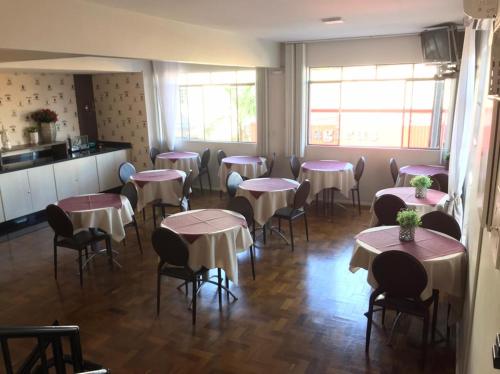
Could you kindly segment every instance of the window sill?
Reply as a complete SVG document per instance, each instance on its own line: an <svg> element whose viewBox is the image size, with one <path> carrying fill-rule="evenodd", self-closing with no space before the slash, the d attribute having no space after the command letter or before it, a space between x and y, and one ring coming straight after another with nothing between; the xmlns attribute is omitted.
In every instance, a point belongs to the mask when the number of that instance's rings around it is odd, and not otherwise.
<svg viewBox="0 0 500 374"><path fill-rule="evenodd" d="M305 146L307 148L336 149L361 149L386 150L409 151L430 151L439 152L442 150L438 148L407 148L383 146L352 146L330 145L321 145L309 144Z"/></svg>

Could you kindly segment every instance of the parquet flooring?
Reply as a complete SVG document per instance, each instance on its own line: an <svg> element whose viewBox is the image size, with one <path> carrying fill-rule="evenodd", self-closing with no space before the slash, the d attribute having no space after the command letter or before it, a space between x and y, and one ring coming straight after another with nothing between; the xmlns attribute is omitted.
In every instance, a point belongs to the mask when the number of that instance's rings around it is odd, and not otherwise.
<svg viewBox="0 0 500 374"><path fill-rule="evenodd" d="M231 288L240 299L228 305L223 297L223 309L219 311L215 287L209 285L203 288L199 299L197 325L193 328L184 293L175 289L179 282L174 280L164 280L162 291L162 310L158 319L155 312L155 273L157 260L149 240L153 221L140 222L145 254L140 254L133 229L129 231L126 246L115 243L123 269L110 270L104 257L96 259L84 277L84 288L80 290L74 251L60 249L59 282L53 279L52 231L47 227L0 243L0 325L44 325L57 319L63 324L76 324L80 326L85 357L108 367L115 373L394 373L419 373L418 360L420 351L421 321L409 317L402 320L392 340L392 347L386 344L393 315L388 314L385 331L380 325L380 317L376 316L369 357L365 356L364 347L366 320L363 314L366 310L370 289L366 282L366 270L351 274L348 269L355 234L367 227L370 217L368 209L364 209L360 217L352 207L345 211L337 209L333 219L315 215L315 208L310 211L310 243L306 242L301 220L294 227L296 238L295 252L276 236L272 236L267 245L256 249L256 281L252 280L249 253L239 254L240 284ZM449 345L442 343L430 346L426 373L453 373L455 358L453 338ZM192 199L193 209L226 205L226 200L219 200L218 193L202 196L197 192ZM438 325L444 329L444 319L442 315Z"/></svg>

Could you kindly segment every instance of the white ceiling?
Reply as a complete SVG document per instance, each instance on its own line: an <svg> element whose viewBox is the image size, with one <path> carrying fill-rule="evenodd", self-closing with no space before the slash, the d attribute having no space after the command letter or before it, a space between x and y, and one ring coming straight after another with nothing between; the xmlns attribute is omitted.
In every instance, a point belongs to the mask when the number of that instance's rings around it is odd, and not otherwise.
<svg viewBox="0 0 500 374"><path fill-rule="evenodd" d="M462 0L85 0L87 1L177 21L242 33L259 38L277 41L294 41L397 34L418 32L428 26L445 22L461 22L463 14ZM319 19L334 16L341 16L346 21L342 24L326 25L321 23Z"/></svg>

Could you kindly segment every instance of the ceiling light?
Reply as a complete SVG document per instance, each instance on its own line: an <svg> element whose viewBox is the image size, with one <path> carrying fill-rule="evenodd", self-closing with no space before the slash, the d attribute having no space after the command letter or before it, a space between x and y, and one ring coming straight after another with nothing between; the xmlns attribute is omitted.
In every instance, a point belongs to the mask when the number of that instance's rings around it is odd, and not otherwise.
<svg viewBox="0 0 500 374"><path fill-rule="evenodd" d="M342 18L343 17L330 17L328 18L324 18L320 20L325 24L339 24L344 22Z"/></svg>

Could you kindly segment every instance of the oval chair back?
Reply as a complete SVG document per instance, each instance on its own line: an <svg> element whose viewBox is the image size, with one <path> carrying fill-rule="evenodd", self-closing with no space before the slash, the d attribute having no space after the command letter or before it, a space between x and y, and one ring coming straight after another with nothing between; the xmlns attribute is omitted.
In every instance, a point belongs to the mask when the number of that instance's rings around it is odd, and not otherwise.
<svg viewBox="0 0 500 374"><path fill-rule="evenodd" d="M120 192L120 194L124 196L128 199L133 210L135 213L137 206L138 200L138 196L137 191L135 185L131 182L127 182L122 188Z"/></svg>
<svg viewBox="0 0 500 374"><path fill-rule="evenodd" d="M430 178L432 183L430 187L430 189L437 190L437 191L441 191L441 187L439 181L432 176Z"/></svg>
<svg viewBox="0 0 500 374"><path fill-rule="evenodd" d="M366 161L364 156L361 156L358 161L356 165L354 173L354 177L355 181L359 183L364 171Z"/></svg>
<svg viewBox="0 0 500 374"><path fill-rule="evenodd" d="M222 158L223 159L227 157L226 153L222 150L218 150L217 153L217 157L218 165L220 166L222 162Z"/></svg>
<svg viewBox="0 0 500 374"><path fill-rule="evenodd" d="M300 184L295 193L293 204L293 209L296 210L303 208L305 205L310 192L310 181L307 179Z"/></svg>
<svg viewBox="0 0 500 374"><path fill-rule="evenodd" d="M254 213L253 208L248 199L242 196L237 196L229 201L226 209L231 211L236 212L244 216L247 223L248 227L252 227L254 223Z"/></svg>
<svg viewBox="0 0 500 374"><path fill-rule="evenodd" d="M159 153L160 155L160 152L158 148L152 147L149 152L149 156L151 160L153 167L155 167L156 158Z"/></svg>
<svg viewBox="0 0 500 374"><path fill-rule="evenodd" d="M399 173L399 168L395 159L393 158L391 158L389 162L390 164L390 170L392 178L394 182L394 184L396 184Z"/></svg>
<svg viewBox="0 0 500 374"><path fill-rule="evenodd" d="M422 226L424 228L436 231L443 233L460 241L462 235L460 226L456 220L450 215L440 211L433 211L423 215L421 218Z"/></svg>
<svg viewBox="0 0 500 374"><path fill-rule="evenodd" d="M407 298L419 300L421 294L426 287L428 282L427 274L422 264L413 256L405 252L397 250L392 250L383 252L376 256L372 264L372 273L379 286L377 287L390 296L400 298Z"/></svg>
<svg viewBox="0 0 500 374"><path fill-rule="evenodd" d="M301 165L299 159L294 155L293 154L290 158L290 168L293 176L295 180L297 180L299 176L300 170Z"/></svg>
<svg viewBox="0 0 500 374"><path fill-rule="evenodd" d="M47 221L57 236L60 236L65 238L69 238L73 237L74 233L74 228L71 220L63 209L58 206L54 204L49 204L46 208Z"/></svg>
<svg viewBox="0 0 500 374"><path fill-rule="evenodd" d="M433 175L433 179L435 180L439 183L440 187L440 191L447 193L448 193L448 182L449 178L448 174L441 173Z"/></svg>
<svg viewBox="0 0 500 374"><path fill-rule="evenodd" d="M155 251L160 258L162 264L166 263L170 265L188 268L189 253L187 245L180 235L166 228L161 227L155 229L152 234L152 244Z"/></svg>
<svg viewBox="0 0 500 374"><path fill-rule="evenodd" d="M275 164L276 158L276 154L274 151L270 162L269 163L267 172L265 173L265 177L271 177L272 172Z"/></svg>
<svg viewBox="0 0 500 374"><path fill-rule="evenodd" d="M403 209L407 209L407 206L405 202L397 196L389 194L380 196L375 202L374 205L374 211L378 219L379 225L398 225L396 218L399 211Z"/></svg>
<svg viewBox="0 0 500 374"><path fill-rule="evenodd" d="M240 174L234 171L232 171L227 175L226 184L226 188L228 193L230 197L235 197L238 186L243 182L243 179Z"/></svg>
<svg viewBox="0 0 500 374"><path fill-rule="evenodd" d="M135 169L134 165L129 162L123 162L119 167L119 178L122 183L123 184L127 183L132 175L136 173L136 169Z"/></svg>
<svg viewBox="0 0 500 374"><path fill-rule="evenodd" d="M207 169L210 159L210 150L211 149L207 148L203 151L201 158L200 168L203 169Z"/></svg>

